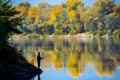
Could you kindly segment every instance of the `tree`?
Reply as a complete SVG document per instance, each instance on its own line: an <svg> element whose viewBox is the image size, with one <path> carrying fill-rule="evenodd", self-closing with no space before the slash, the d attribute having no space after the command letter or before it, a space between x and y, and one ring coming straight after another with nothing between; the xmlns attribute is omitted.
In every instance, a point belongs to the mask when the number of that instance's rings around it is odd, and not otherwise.
<svg viewBox="0 0 120 80"><path fill-rule="evenodd" d="M119 15L120 13L120 4L118 4L114 6L114 12Z"/></svg>
<svg viewBox="0 0 120 80"><path fill-rule="evenodd" d="M22 2L17 5L20 7L25 7L30 8L31 7L30 3L26 2Z"/></svg>
<svg viewBox="0 0 120 80"><path fill-rule="evenodd" d="M82 8L84 5L81 0L66 0L67 9L69 18L71 25L70 24L71 29L71 33L74 34L76 34L78 32L84 32L84 25L81 19L81 13L80 15L81 12L79 11L82 11Z"/></svg>
<svg viewBox="0 0 120 80"><path fill-rule="evenodd" d="M16 27L16 26L21 24L21 22L22 18L20 17L14 17L15 15L19 13L19 12L14 9L16 8L12 6L12 1L10 0L0 0L0 35L1 33L0 38L0 46L1 44L0 48L1 47L5 46L5 44L8 44L8 40L11 35L15 33L20 33L20 32Z"/></svg>
<svg viewBox="0 0 120 80"><path fill-rule="evenodd" d="M39 13L38 8L39 7L33 6L29 9L28 16L28 18L31 24L32 23L36 22L37 23L38 22L38 18L39 14L37 13Z"/></svg>
<svg viewBox="0 0 120 80"><path fill-rule="evenodd" d="M93 5L94 11L98 11L95 13L98 13L97 17L98 16L102 18L107 15L113 12L113 8L115 4L114 5L114 0L94 0L94 4Z"/></svg>
<svg viewBox="0 0 120 80"><path fill-rule="evenodd" d="M62 32L62 27L61 27L64 20L63 11L62 7L60 6L62 5L56 5L52 8L51 13L50 19L51 23L52 24L54 25L54 30L55 34L61 34Z"/></svg>
<svg viewBox="0 0 120 80"><path fill-rule="evenodd" d="M98 20L98 24L101 23L101 25L98 25L99 27L98 29L102 29L101 30L102 33L104 29L105 30L106 25L105 27L105 17L113 12L113 8L115 4L114 5L114 0L95 0L92 8L94 13L94 15L97 19L98 17L99 22ZM98 31L99 31L100 30L98 30ZM101 28L100 27L101 26Z"/></svg>
<svg viewBox="0 0 120 80"><path fill-rule="evenodd" d="M42 23L46 21L46 22L49 20L50 16L50 12L52 7L46 2L40 2L38 6L39 10L39 22L43 22Z"/></svg>

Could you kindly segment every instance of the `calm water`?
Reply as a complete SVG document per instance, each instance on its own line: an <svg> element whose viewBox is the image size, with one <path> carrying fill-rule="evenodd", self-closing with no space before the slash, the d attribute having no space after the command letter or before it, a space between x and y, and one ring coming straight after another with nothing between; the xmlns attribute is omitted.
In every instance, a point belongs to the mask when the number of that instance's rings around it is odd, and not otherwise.
<svg viewBox="0 0 120 80"><path fill-rule="evenodd" d="M30 80L120 80L120 39L118 38L81 38L77 38L71 37L73 38L65 39L60 38L52 39L43 39L35 38L16 40L15 43L19 46L17 47L25 53L23 54L30 63L36 66L36 58L37 52L41 51L41 56L45 58L41 61L41 69L44 71L39 76L37 75L32 79Z"/></svg>

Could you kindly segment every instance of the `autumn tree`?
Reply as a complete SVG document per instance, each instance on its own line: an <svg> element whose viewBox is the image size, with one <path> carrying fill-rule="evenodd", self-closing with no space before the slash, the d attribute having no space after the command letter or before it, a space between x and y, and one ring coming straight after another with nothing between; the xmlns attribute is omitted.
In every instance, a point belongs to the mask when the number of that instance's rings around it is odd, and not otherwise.
<svg viewBox="0 0 120 80"><path fill-rule="evenodd" d="M96 17L97 19L98 17L99 21L98 26L100 22L101 26L100 25L98 29L100 29L99 32L103 32L104 29L105 31L105 24L104 20L105 22L105 17L109 14L113 12L114 2L114 0L95 0L92 8L93 8L93 11L95 11L94 14Z"/></svg>
<svg viewBox="0 0 120 80"><path fill-rule="evenodd" d="M39 10L39 19L41 22L45 22L46 21L47 22L49 20L50 16L51 6L46 2L40 2L38 6Z"/></svg>
<svg viewBox="0 0 120 80"><path fill-rule="evenodd" d="M38 13L38 7L34 6L30 7L27 18L29 19L30 23L32 23L36 22L37 23L38 22L38 18L39 14L38 15L39 11Z"/></svg>
<svg viewBox="0 0 120 80"><path fill-rule="evenodd" d="M76 34L74 33L80 32L84 32L84 25L81 19L81 15L80 17L81 13L80 15L80 9L83 7L80 7L84 5L81 0L66 0L67 9L70 22L71 22L71 33ZM74 30L78 29L77 30L77 31Z"/></svg>
<svg viewBox="0 0 120 80"><path fill-rule="evenodd" d="M84 28L86 32L92 32L96 30L97 30L97 25L96 27L98 19L95 17L92 11L92 8L90 7L88 7L85 11L81 13L82 17L81 15L81 20L82 20L84 24Z"/></svg>
<svg viewBox="0 0 120 80"><path fill-rule="evenodd" d="M53 9L52 7L50 18L51 24L53 24L54 28L54 33L57 34L61 34L62 32L62 27L61 27L64 20L63 11L62 7L60 6L62 5L55 5L54 7L53 5Z"/></svg>
<svg viewBox="0 0 120 80"><path fill-rule="evenodd" d="M39 26L37 27L42 28L44 34L52 34L53 32L53 26L51 26L49 21L50 19L50 13L52 8L51 5L46 2L40 2L38 6L39 14L39 24L38 22Z"/></svg>

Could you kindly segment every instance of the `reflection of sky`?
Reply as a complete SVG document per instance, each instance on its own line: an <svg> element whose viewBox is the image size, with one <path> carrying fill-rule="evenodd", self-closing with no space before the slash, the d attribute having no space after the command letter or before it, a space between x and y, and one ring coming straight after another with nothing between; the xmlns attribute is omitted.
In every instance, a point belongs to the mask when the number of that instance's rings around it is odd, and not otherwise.
<svg viewBox="0 0 120 80"><path fill-rule="evenodd" d="M93 66L89 65L89 67L88 65L86 69L82 74L82 75L76 78L74 78L67 72L67 68L63 68L59 70L57 70L53 68L52 68L48 70L44 70L43 68L43 73L40 75L41 79L42 80L120 80L120 76L119 78L120 74L120 68L116 68L114 75L111 77L106 76L102 76L100 77L95 71ZM37 76L33 79L36 80L37 80Z"/></svg>

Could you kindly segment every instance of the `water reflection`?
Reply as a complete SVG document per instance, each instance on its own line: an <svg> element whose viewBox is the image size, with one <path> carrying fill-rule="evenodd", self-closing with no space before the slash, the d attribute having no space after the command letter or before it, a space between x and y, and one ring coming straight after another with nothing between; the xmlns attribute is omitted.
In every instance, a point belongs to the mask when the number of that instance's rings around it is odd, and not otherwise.
<svg viewBox="0 0 120 80"><path fill-rule="evenodd" d="M39 73L38 76L38 80L41 80L40 77Z"/></svg>
<svg viewBox="0 0 120 80"><path fill-rule="evenodd" d="M116 68L120 67L120 39L118 38L88 38L80 39L82 38L77 39L73 38L69 39L62 39L56 38L58 39L42 39L44 40L38 39L30 39L24 40L21 44L19 41L15 41L19 47L19 49L23 48L24 55L30 63L36 65L36 58L37 52L41 51L42 55L40 55L46 58L42 61L41 67L44 69L48 70L52 68L53 66L56 70L60 70L64 68L67 68L67 73L68 73L73 77L77 77L82 76L82 74L86 71L86 67L88 67L88 65L92 65L94 69L98 76L113 76L115 72ZM38 76L38 80L40 80L40 76Z"/></svg>

